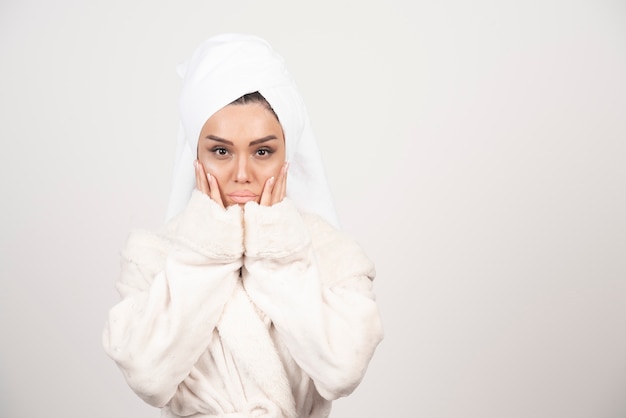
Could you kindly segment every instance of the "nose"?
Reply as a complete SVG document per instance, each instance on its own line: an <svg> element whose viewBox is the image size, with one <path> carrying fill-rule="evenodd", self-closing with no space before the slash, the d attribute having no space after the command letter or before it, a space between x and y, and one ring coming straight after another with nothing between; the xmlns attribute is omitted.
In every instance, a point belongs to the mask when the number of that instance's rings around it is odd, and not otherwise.
<svg viewBox="0 0 626 418"><path fill-rule="evenodd" d="M246 155L241 155L236 159L235 176L235 181L241 183L246 183L250 181L250 169L247 157Z"/></svg>

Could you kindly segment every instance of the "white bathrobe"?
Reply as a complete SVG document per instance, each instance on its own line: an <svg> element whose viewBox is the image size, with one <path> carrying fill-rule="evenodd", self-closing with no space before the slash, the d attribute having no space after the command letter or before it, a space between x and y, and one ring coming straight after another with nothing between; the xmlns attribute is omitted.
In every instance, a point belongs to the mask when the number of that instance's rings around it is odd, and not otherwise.
<svg viewBox="0 0 626 418"><path fill-rule="evenodd" d="M271 207L261 206L253 202L224 209L201 192L194 191L185 209L158 233L136 231L131 234L123 254L122 273L117 286L123 300L111 310L103 338L106 351L118 364L132 389L149 404L162 408L163 417L251 417L284 418L329 416L331 400L350 394L360 382L383 332L372 288L374 267L357 244L317 215L301 213L289 198Z"/></svg>

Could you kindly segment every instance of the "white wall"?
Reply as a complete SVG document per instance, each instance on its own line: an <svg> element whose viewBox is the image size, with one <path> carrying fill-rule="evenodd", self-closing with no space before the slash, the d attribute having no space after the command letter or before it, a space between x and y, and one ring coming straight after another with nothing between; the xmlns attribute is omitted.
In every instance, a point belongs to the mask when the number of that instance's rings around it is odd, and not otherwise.
<svg viewBox="0 0 626 418"><path fill-rule="evenodd" d="M118 299L114 287L120 250L130 227L155 228L163 219L169 187L177 122L178 81L174 69L204 38L225 31L246 31L265 37L284 55L308 105L345 229L358 239L378 265L377 292L387 333L362 384L351 397L336 402L333 417L526 418L625 417L626 403L626 6L621 1L400 1L360 2L151 1L5 0L0 3L0 180L3 212L0 237L0 417L155 417L159 414L136 397L101 348L100 335L107 311Z"/></svg>

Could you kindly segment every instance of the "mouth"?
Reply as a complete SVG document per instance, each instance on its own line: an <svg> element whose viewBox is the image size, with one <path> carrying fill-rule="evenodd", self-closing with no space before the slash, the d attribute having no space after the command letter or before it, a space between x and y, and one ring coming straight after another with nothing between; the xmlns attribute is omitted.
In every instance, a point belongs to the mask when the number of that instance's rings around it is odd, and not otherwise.
<svg viewBox="0 0 626 418"><path fill-rule="evenodd" d="M255 200L257 199L257 195L251 192L247 191L239 191L231 193L226 195L234 202L240 204Z"/></svg>

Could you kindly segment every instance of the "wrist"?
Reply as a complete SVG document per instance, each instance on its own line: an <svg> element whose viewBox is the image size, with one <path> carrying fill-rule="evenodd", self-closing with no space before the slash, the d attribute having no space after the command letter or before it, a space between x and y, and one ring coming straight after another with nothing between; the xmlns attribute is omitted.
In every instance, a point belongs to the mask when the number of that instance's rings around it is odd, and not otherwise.
<svg viewBox="0 0 626 418"><path fill-rule="evenodd" d="M307 227L300 214L291 200L287 198L271 206L263 206L252 202L245 204L244 217L244 231L245 255L249 257L276 258L284 257L299 251L310 243L310 238Z"/></svg>
<svg viewBox="0 0 626 418"><path fill-rule="evenodd" d="M243 238L242 209L237 205L231 206L225 209L202 191L195 189L187 205L183 211L177 227L176 236L181 240L201 254L215 258L225 258L240 257L243 253Z"/></svg>

